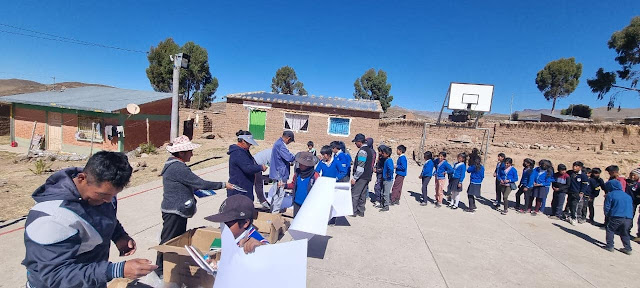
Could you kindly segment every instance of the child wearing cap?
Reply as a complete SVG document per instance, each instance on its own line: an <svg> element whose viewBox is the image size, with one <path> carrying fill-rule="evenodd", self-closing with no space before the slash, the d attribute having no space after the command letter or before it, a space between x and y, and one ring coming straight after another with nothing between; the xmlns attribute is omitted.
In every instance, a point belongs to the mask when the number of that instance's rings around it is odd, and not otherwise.
<svg viewBox="0 0 640 288"><path fill-rule="evenodd" d="M299 164L293 176L292 182L286 184L284 189L291 189L293 192L293 197L294 217L296 216L300 208L303 204L308 194L319 176L319 173L314 170L315 163L317 158L311 152L299 152L295 157L295 161Z"/></svg>

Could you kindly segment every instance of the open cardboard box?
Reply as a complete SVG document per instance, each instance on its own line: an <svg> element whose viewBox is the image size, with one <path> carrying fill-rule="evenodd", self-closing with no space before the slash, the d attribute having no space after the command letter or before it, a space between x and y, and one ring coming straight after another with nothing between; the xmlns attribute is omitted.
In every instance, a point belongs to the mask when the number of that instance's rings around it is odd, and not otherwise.
<svg viewBox="0 0 640 288"><path fill-rule="evenodd" d="M253 221L254 225L259 232L266 238L269 243L274 244L281 238L288 229L290 225L291 221L287 218L278 213L275 214L263 212L258 212L257 218Z"/></svg>
<svg viewBox="0 0 640 288"><path fill-rule="evenodd" d="M172 239L165 243L151 248L164 253L163 260L163 268L164 282L169 283L174 283L181 287L212 287L215 280L214 276L210 275L196 264L184 247L186 245L190 245L195 247L203 253L208 252L211 245L215 238L221 238L221 234L220 229L211 227L204 227L192 229L177 237ZM215 256L219 259L219 254Z"/></svg>

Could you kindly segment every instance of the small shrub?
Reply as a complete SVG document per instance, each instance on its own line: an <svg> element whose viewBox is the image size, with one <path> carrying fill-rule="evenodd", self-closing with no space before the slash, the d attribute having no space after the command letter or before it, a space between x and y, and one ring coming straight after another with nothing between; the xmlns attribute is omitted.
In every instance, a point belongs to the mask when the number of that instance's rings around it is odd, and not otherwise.
<svg viewBox="0 0 640 288"><path fill-rule="evenodd" d="M140 151L140 153L153 154L157 154L157 148L151 143L143 143L139 145Z"/></svg>
<svg viewBox="0 0 640 288"><path fill-rule="evenodd" d="M49 170L52 164L47 164L43 159L39 159L33 164L35 165L35 169L28 168L35 175L40 175Z"/></svg>

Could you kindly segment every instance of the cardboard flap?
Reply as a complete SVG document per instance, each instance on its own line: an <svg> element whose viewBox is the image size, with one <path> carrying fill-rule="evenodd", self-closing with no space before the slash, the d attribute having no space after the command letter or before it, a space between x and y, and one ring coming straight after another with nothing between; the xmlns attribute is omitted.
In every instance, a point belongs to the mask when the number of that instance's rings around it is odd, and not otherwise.
<svg viewBox="0 0 640 288"><path fill-rule="evenodd" d="M160 245L149 248L149 249L153 249L163 253L175 253L179 255L186 256L190 256L184 247L171 246L167 245L162 244L164 245Z"/></svg>
<svg viewBox="0 0 640 288"><path fill-rule="evenodd" d="M163 253L173 253L184 256L191 257L184 247L186 245L191 245L203 251L208 251L211 244L215 238L219 238L221 234L219 229L211 227L205 227L203 228L195 228L189 230L183 234L172 239L161 245L154 246L148 249L153 249Z"/></svg>

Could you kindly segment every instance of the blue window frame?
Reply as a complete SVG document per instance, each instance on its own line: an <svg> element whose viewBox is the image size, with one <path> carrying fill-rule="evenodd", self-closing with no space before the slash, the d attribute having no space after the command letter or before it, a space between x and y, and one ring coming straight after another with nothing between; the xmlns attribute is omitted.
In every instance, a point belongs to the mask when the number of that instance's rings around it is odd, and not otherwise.
<svg viewBox="0 0 640 288"><path fill-rule="evenodd" d="M342 118L330 117L329 120L329 124L328 133L333 135L348 136L350 133L350 119Z"/></svg>

